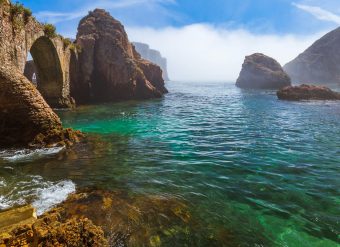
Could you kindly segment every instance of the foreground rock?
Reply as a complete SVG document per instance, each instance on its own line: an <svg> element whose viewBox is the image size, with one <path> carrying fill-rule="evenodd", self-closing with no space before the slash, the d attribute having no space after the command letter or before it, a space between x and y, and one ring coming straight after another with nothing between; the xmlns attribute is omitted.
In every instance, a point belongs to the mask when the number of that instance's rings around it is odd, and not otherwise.
<svg viewBox="0 0 340 247"><path fill-rule="evenodd" d="M96 9L80 21L76 42L81 48L78 60L77 78L74 78L71 87L71 92L76 101L80 103L86 103L112 101L135 99L145 99L161 97L167 91L164 85L164 81L162 77L162 71L157 65L151 64L138 56L128 39L127 35L122 24L110 16L110 14L104 10Z"/></svg>
<svg viewBox="0 0 340 247"><path fill-rule="evenodd" d="M291 85L291 82L289 77L283 70L280 64L274 59L259 53L257 53L246 57L239 76L235 85L241 88L264 89L279 89Z"/></svg>
<svg viewBox="0 0 340 247"><path fill-rule="evenodd" d="M52 110L32 83L14 67L6 66L0 66L0 147L10 148L11 147L46 147L58 145L71 145L75 142L78 142L82 135L80 132L67 129L63 129L60 119Z"/></svg>
<svg viewBox="0 0 340 247"><path fill-rule="evenodd" d="M45 214L38 219L34 219L29 222L26 220L19 222L19 224L11 229L0 229L0 246L35 246L39 247L46 246L66 246L70 247L85 246L109 246L107 241L101 228L93 224L89 219L85 218L78 219L76 218L65 218L65 211L61 208L57 208ZM0 214L3 218L8 217L8 214L15 213L22 209L19 208Z"/></svg>
<svg viewBox="0 0 340 247"><path fill-rule="evenodd" d="M151 47L147 44L142 43L138 42L134 42L131 44L133 44L136 50L141 56L143 58L152 62L153 63L159 65L162 70L162 72L164 80L168 81L170 80L168 75L167 66L167 59L163 57L159 51L152 49L149 48Z"/></svg>
<svg viewBox="0 0 340 247"><path fill-rule="evenodd" d="M294 83L319 84L340 84L340 27L327 34L317 41L310 47L296 58L284 66L284 70L289 74L291 78Z"/></svg>
<svg viewBox="0 0 340 247"><path fill-rule="evenodd" d="M300 86L293 86L284 88L278 91L277 94L278 98L282 100L290 100L294 101L305 100L340 100L340 93L335 92L330 89L326 87L320 86L306 85L304 84Z"/></svg>

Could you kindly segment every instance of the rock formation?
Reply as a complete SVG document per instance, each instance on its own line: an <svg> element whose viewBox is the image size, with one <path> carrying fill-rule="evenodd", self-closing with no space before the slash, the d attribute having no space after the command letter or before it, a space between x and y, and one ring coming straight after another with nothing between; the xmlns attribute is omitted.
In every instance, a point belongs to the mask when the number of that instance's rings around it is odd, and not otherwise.
<svg viewBox="0 0 340 247"><path fill-rule="evenodd" d="M292 84L289 77L283 70L280 64L274 59L259 53L254 54L246 57L244 62L238 79L235 85L241 88L266 89L279 89Z"/></svg>
<svg viewBox="0 0 340 247"><path fill-rule="evenodd" d="M305 100L340 100L340 93L335 92L330 89L326 87L322 86L307 85L303 84L304 85L286 87L278 91L277 94L278 98L282 100L290 100L294 101Z"/></svg>
<svg viewBox="0 0 340 247"><path fill-rule="evenodd" d="M45 26L37 21L31 16L31 12L18 3L14 4L3 0L0 5L0 57L1 65L8 65L16 67L22 73L24 73L28 52L30 52L34 60L39 76L38 90L42 94L44 98L51 107L62 108L67 108L72 106L74 102L70 97L69 82L70 84L70 65L71 47L65 47L64 40L61 36L54 34L47 35L45 32Z"/></svg>
<svg viewBox="0 0 340 247"><path fill-rule="evenodd" d="M71 145L72 142L76 142L81 135L81 133L63 129L60 119L52 110L32 83L14 67L6 66L0 66L0 147L20 147L35 146L40 147L58 145Z"/></svg>
<svg viewBox="0 0 340 247"><path fill-rule="evenodd" d="M168 81L170 80L168 75L167 66L167 59L163 57L159 51L152 49L149 48L151 47L147 44L142 43L138 42L134 42L131 44L133 44L136 50L141 56L142 58L150 61L153 63L157 64L162 69L163 75L164 80Z"/></svg>
<svg viewBox="0 0 340 247"><path fill-rule="evenodd" d="M340 27L327 34L317 41L310 47L296 58L284 66L284 70L289 74L293 82L301 84L303 83L314 84L333 84L337 83L340 84Z"/></svg>
<svg viewBox="0 0 340 247"><path fill-rule="evenodd" d="M12 227L14 229L0 229L0 246L38 246L36 247L45 246L70 246L74 247L79 246L109 246L107 241L101 228L94 225L88 218L78 218L72 217L66 218L63 208L55 208L37 219L33 217L29 221L25 220L20 222ZM9 218L11 214L16 213L19 211L28 212L29 207L25 207L5 212L0 214L4 218ZM15 215L16 220L20 220L21 215Z"/></svg>
<svg viewBox="0 0 340 247"><path fill-rule="evenodd" d="M77 102L84 103L112 101L135 99L146 99L160 97L167 92L165 87L160 68L138 57L129 40L122 24L110 16L110 14L104 10L96 9L80 21L76 42L81 47L81 51L77 60L77 75L71 86L71 93Z"/></svg>

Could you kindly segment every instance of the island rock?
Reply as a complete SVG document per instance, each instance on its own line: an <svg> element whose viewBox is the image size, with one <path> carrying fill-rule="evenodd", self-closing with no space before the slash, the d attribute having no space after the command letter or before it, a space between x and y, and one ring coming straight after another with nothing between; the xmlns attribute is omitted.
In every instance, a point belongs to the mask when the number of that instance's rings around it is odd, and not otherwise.
<svg viewBox="0 0 340 247"><path fill-rule="evenodd" d="M283 70L280 64L275 60L263 54L257 53L246 57L244 62L238 79L235 85L241 88L266 89L279 89L292 84L289 77Z"/></svg>
<svg viewBox="0 0 340 247"><path fill-rule="evenodd" d="M106 10L96 9L90 13L80 21L76 42L81 49L77 60L77 78L74 78L71 86L71 95L75 98L76 102L83 103L89 103L115 101L134 99L145 99L161 97L167 91L165 87L161 69L155 65L149 65L148 62L140 58L134 50L121 23L113 18Z"/></svg>
<svg viewBox="0 0 340 247"><path fill-rule="evenodd" d="M277 94L278 98L282 100L290 100L294 101L305 100L340 100L340 93L335 92L330 89L326 87L322 86L307 85L303 84L304 85L286 87L278 91Z"/></svg>

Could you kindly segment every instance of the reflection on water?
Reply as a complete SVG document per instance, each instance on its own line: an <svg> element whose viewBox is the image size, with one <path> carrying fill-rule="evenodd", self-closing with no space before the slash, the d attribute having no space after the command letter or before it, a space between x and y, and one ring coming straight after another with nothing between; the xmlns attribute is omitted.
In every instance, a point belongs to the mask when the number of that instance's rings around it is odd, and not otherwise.
<svg viewBox="0 0 340 247"><path fill-rule="evenodd" d="M125 194L135 199L117 199L114 208L122 208L121 217L126 213L125 203L138 204L138 208L155 209L151 222L162 222L149 227L156 231L157 227L162 228L153 241L158 244L158 235L164 247L168 239L176 246L192 245L195 238L197 246L207 246L207 239L214 239L216 246L315 246L337 246L340 242L340 179L340 102L290 102L278 101L273 91L239 90L232 85L217 83L195 84L170 82L168 86L171 92L165 99L81 107L75 110L59 112L65 126L79 129L90 135L86 141L70 150L64 150L43 158L11 162L4 159L0 161L0 182L6 183L0 194L10 201L9 194L20 198L21 189L15 185L15 181L29 181L28 176L40 176L43 180L54 184L66 180L72 180L79 188L92 186L107 191L120 191L118 198L122 198ZM184 205L194 223L181 220L164 221L162 214L174 216L171 212L171 203L164 203L156 207L151 206L146 198L176 198ZM166 238L162 229L171 229L178 226L182 229L191 228L176 238ZM147 221L142 220L138 227L146 232ZM25 200L34 200L34 193ZM199 228L191 227L197 223Z"/></svg>

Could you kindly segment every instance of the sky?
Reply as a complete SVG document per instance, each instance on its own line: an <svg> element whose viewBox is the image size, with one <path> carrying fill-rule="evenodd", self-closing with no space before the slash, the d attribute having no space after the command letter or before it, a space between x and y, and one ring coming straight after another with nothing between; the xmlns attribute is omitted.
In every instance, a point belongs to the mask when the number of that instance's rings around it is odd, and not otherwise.
<svg viewBox="0 0 340 247"><path fill-rule="evenodd" d="M66 37L75 38L79 20L91 10L98 8L103 8L110 12L113 17L119 20L124 24L130 40L148 43L151 47L160 51L168 60L168 68L171 79L179 81L235 81L240 71L245 56L256 52L260 52L273 57L283 65L293 59L326 33L340 26L340 0L334 0L71 0L20 0L24 5L32 9L33 13L39 21L55 24L58 32Z"/></svg>

